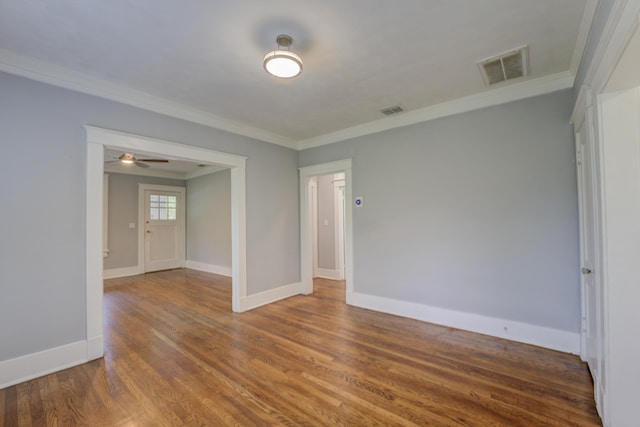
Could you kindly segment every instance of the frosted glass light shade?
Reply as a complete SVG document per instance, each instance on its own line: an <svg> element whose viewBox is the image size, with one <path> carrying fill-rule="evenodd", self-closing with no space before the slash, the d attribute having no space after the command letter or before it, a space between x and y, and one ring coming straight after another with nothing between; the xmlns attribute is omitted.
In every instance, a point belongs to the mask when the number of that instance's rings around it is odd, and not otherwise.
<svg viewBox="0 0 640 427"><path fill-rule="evenodd" d="M274 50L266 54L264 58L264 67L267 72L275 77L284 78L290 78L295 77L302 72L302 60L300 56L288 50Z"/></svg>

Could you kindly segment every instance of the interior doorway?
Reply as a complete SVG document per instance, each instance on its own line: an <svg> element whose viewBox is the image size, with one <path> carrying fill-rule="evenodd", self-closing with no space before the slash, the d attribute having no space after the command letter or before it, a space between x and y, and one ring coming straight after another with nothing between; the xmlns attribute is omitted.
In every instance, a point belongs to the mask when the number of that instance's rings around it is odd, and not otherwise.
<svg viewBox="0 0 640 427"><path fill-rule="evenodd" d="M342 220L335 218L335 212L333 208L334 221L341 222L341 230L333 231L343 235L342 253L333 253L337 257L342 257L341 267L343 271L342 276L345 281L346 295L346 302L350 303L353 291L353 249L352 226L352 207L350 202L352 198L351 181L351 159L338 161L300 168L301 256L301 272L302 292L306 294L313 294L313 286L314 268L318 263L319 251L314 234L318 234L319 223L324 225L324 220L329 218L319 217L317 213L319 205L317 198L317 185L319 177L328 176L337 184L332 192L334 203L336 195L344 201L342 204L343 208ZM341 179L335 180L336 173Z"/></svg>
<svg viewBox="0 0 640 427"><path fill-rule="evenodd" d="M102 243L103 231L104 148L137 151L191 161L231 168L232 289L232 309L236 312L245 311L244 304L247 296L246 275L246 157L216 151L197 147L89 126L85 126L87 134L87 167L85 224L86 228L86 258L85 262L86 282L86 308L87 360L92 360L102 357L104 352L103 327L103 247Z"/></svg>
<svg viewBox="0 0 640 427"><path fill-rule="evenodd" d="M344 257L344 249L345 183L344 172L312 177L309 182L309 191L312 227L312 241L314 261L313 278L325 278L335 280L344 280L345 276L344 268L345 264Z"/></svg>

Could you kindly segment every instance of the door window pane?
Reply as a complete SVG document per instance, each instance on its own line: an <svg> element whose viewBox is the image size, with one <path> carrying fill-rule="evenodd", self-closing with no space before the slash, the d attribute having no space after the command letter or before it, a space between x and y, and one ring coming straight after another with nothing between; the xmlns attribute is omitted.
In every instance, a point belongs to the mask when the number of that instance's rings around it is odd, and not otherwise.
<svg viewBox="0 0 640 427"><path fill-rule="evenodd" d="M162 221L165 220L177 220L177 196L155 195L150 195L149 203L150 209L149 214L150 220Z"/></svg>

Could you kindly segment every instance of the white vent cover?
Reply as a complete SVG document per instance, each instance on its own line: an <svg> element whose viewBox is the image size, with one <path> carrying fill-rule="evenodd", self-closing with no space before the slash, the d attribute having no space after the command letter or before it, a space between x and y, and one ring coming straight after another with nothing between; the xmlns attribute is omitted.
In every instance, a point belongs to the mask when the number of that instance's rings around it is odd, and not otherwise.
<svg viewBox="0 0 640 427"><path fill-rule="evenodd" d="M520 47L486 59L482 60L477 63L486 86L526 76L529 74L528 63L528 46L525 45Z"/></svg>
<svg viewBox="0 0 640 427"><path fill-rule="evenodd" d="M379 111L385 115L389 116L390 115L394 115L402 112L405 110L399 105L394 105L392 106L386 107L379 110Z"/></svg>

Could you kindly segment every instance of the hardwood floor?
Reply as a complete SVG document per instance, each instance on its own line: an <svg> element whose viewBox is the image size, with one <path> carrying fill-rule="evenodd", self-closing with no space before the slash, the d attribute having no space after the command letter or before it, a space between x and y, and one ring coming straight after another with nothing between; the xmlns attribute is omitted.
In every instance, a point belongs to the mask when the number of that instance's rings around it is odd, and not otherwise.
<svg viewBox="0 0 640 427"><path fill-rule="evenodd" d="M231 313L231 279L191 270L177 270L105 281L105 358L2 390L0 390L0 426L67 426L278 425L331 426L335 425L532 426L601 426L595 410L590 376L585 365L575 356L344 305L344 288L340 282L317 280L313 296L298 296L242 314Z"/></svg>

